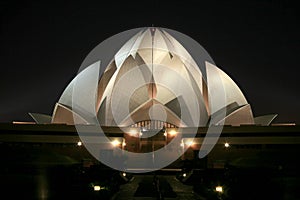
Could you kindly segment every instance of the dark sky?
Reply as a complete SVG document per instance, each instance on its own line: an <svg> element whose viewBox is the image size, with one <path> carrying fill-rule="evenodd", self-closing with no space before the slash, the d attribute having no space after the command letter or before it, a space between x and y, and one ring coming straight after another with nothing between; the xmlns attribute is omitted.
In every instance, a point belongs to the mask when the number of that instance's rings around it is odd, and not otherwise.
<svg viewBox="0 0 300 200"><path fill-rule="evenodd" d="M300 98L299 89L300 84L299 65L300 42L299 35L299 8L291 1L285 0L259 0L253 1L227 0L193 1L187 0L175 1L99 1L84 1L80 3L72 1L19 1L2 0L0 4L1 27L0 32L0 58L1 62L0 83L1 90L0 97L0 122L23 121L31 121L28 112L35 112L47 114L52 114L54 105L69 82L76 75L77 71L85 57L93 48L108 37L131 28L154 26L169 28L179 31L191 37L197 41L206 49L217 65L231 77L238 84L251 105L255 116L273 113L279 114L275 122L295 122L300 125Z"/></svg>

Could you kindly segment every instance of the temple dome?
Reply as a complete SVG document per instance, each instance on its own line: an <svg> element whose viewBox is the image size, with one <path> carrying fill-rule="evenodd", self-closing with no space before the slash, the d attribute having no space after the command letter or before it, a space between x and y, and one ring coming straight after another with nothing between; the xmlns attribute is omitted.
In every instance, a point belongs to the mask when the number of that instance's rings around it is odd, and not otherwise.
<svg viewBox="0 0 300 200"><path fill-rule="evenodd" d="M101 125L106 126L145 126L155 122L158 127L166 124L178 127L186 127L193 126L193 115L182 117L184 109L192 112L190 105L197 103L197 111L200 117L197 122L198 126L254 124L254 120L251 108L242 92L234 81L223 71L215 65L207 53L198 47L195 48L195 41L182 34L172 30L161 28L152 27L139 29L125 41L117 51L113 52L109 61L105 64L101 60L90 65L81 71L71 82L67 87L56 104L52 117L52 123L61 123L72 124L76 123L89 124L93 123L89 114L93 108ZM96 91L93 104L89 112L84 105L74 108L74 88L78 80L89 80L89 76L97 74L97 86L92 86ZM79 101L83 104L90 104L89 99Z"/></svg>

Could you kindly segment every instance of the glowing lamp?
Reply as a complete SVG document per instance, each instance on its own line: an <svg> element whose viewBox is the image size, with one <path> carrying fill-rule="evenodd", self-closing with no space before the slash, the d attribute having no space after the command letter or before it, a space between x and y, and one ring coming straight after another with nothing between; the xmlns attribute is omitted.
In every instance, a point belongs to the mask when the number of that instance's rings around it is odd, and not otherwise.
<svg viewBox="0 0 300 200"><path fill-rule="evenodd" d="M121 144L120 143L118 140L115 140L110 143L115 147Z"/></svg>
<svg viewBox="0 0 300 200"><path fill-rule="evenodd" d="M222 193L223 191L223 190L222 186L216 186L215 190L216 188L216 192Z"/></svg>
<svg viewBox="0 0 300 200"><path fill-rule="evenodd" d="M98 185L95 185L94 187L94 191L100 191L101 189L102 188Z"/></svg>
<svg viewBox="0 0 300 200"><path fill-rule="evenodd" d="M174 130L171 130L168 132L170 136L174 136L178 133Z"/></svg>

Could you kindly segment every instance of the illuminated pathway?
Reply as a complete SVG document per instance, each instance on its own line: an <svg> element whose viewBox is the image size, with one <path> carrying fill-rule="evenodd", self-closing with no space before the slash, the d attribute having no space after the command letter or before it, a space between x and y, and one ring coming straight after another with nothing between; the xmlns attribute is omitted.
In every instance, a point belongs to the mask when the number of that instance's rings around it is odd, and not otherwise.
<svg viewBox="0 0 300 200"><path fill-rule="evenodd" d="M133 180L129 183L121 186L120 191L114 196L113 200L126 200L130 199L135 200L148 200L159 199L155 196L157 193L155 187L153 183L153 175L135 175ZM163 199L183 199L190 200L188 199L195 200L204 200L200 196L193 192L192 186L185 185L179 182L174 176L168 175L161 176L157 175L158 179L160 182L161 187L165 190L165 195Z"/></svg>

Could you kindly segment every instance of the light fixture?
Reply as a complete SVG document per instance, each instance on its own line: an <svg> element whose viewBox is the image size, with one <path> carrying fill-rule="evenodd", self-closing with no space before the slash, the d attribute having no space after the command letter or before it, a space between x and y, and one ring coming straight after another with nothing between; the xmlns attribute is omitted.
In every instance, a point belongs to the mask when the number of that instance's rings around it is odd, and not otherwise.
<svg viewBox="0 0 300 200"><path fill-rule="evenodd" d="M110 143L115 147L121 144L120 143L118 140L114 140Z"/></svg>
<svg viewBox="0 0 300 200"><path fill-rule="evenodd" d="M194 144L193 140L188 140L190 141L187 141L184 143L188 146L192 146Z"/></svg>
<svg viewBox="0 0 300 200"><path fill-rule="evenodd" d="M100 191L101 189L102 188L98 185L95 185L94 187L94 191Z"/></svg>
<svg viewBox="0 0 300 200"><path fill-rule="evenodd" d="M230 145L227 141L224 145L226 148L230 147Z"/></svg>
<svg viewBox="0 0 300 200"><path fill-rule="evenodd" d="M176 130L171 130L168 132L170 136L175 136L177 134Z"/></svg>
<svg viewBox="0 0 300 200"><path fill-rule="evenodd" d="M223 191L223 187L221 186L216 186L215 191L216 189L216 192L222 193Z"/></svg>
<svg viewBox="0 0 300 200"><path fill-rule="evenodd" d="M182 176L185 177L188 175L185 173L184 172Z"/></svg>
<svg viewBox="0 0 300 200"><path fill-rule="evenodd" d="M121 174L125 177L126 177L126 173L124 172Z"/></svg>
<svg viewBox="0 0 300 200"><path fill-rule="evenodd" d="M132 136L137 137L140 131L136 130L138 129L133 128L131 130L130 128L129 135Z"/></svg>
<svg viewBox="0 0 300 200"><path fill-rule="evenodd" d="M77 144L77 146L82 146L82 142L80 141L78 141Z"/></svg>

